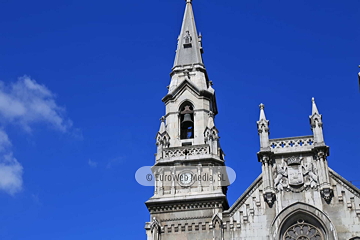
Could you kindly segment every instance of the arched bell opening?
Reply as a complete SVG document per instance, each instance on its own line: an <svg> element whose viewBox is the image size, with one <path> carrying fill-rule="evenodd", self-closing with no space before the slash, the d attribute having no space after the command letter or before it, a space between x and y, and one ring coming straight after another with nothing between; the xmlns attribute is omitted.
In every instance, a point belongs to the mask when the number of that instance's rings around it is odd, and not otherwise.
<svg viewBox="0 0 360 240"><path fill-rule="evenodd" d="M180 139L190 139L194 138L194 109L192 104L188 102L184 102L180 108L180 116L179 114L180 120Z"/></svg>

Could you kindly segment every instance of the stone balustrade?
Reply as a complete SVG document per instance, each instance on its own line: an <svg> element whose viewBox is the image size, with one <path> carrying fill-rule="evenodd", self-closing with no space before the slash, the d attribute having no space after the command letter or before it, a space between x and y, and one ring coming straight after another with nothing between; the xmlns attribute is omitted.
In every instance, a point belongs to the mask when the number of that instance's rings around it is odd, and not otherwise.
<svg viewBox="0 0 360 240"><path fill-rule="evenodd" d="M312 136L303 136L299 137L284 138L278 139L270 139L270 147L272 152L277 153L281 153L300 152L311 151L311 150L314 146L314 137Z"/></svg>
<svg viewBox="0 0 360 240"><path fill-rule="evenodd" d="M165 159L174 158L185 158L185 159L190 156L194 156L205 155L210 154L210 149L209 145L205 144L206 145L201 145L191 146L193 145L180 147L169 148L163 149L164 153L163 155Z"/></svg>

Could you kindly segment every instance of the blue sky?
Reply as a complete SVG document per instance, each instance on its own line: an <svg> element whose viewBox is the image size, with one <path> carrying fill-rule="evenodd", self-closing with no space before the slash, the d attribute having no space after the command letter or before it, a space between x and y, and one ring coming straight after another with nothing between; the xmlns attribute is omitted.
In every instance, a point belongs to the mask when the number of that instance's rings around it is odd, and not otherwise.
<svg viewBox="0 0 360 240"><path fill-rule="evenodd" d="M185 4L184 0L92 1L3 0L0 4L0 222L0 236L1 240L145 239L144 223L150 219L144 203L153 194L153 189L136 184L134 174L138 168L154 164L155 136L159 126L159 119L165 111L161 98L165 96ZM359 28L360 2L356 0L280 1L194 0L194 9L198 30L203 34L204 60L217 94L219 112L216 121L228 165L236 171L238 178L228 191L229 204L233 203L260 173L261 169L256 156L259 146L256 124L259 113L258 105L264 102L267 117L270 121L271 138L310 135L311 97L315 97L320 112L323 116L325 140L330 149L329 166L349 180L358 180L360 132L359 89L357 82L360 37Z"/></svg>

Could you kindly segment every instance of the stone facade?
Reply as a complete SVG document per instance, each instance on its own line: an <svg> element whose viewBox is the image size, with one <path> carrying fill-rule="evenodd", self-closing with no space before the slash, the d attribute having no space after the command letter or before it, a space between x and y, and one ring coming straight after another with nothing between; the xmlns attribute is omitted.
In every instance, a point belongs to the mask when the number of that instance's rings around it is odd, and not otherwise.
<svg viewBox="0 0 360 240"><path fill-rule="evenodd" d="M257 154L262 173L232 206L229 206L226 197L227 187L215 176L220 176L220 169L225 166L224 155L219 142L219 134L214 122L217 111L215 93L202 60L201 36L197 34L191 0L186 0L186 7L182 27L178 41L178 45L168 93L163 99L166 107L166 115L161 118L160 129L156 136L157 153L155 158L154 173L160 177L160 181L156 181L154 194L146 203L151 216L145 227L148 240L221 240L260 239L289 240L302 239L331 240L360 239L360 190L354 186L328 167L329 148L325 143L323 136L322 117L318 110L314 98L312 102L312 113L309 119L314 135L279 139L269 139L269 122L266 118L263 104L260 105L260 117L257 123L260 140L260 150ZM194 176L206 176L215 177L210 179L193 180Z"/></svg>

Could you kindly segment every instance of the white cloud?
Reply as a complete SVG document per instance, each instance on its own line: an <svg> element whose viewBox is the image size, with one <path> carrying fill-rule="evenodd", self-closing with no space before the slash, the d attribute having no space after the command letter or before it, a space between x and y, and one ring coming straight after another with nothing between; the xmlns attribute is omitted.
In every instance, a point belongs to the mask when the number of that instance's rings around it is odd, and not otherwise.
<svg viewBox="0 0 360 240"><path fill-rule="evenodd" d="M0 81L0 114L3 122L8 123L8 122L20 124L24 130L31 132L31 124L38 123L46 123L58 130L62 132L66 132L71 128L72 122L64 117L65 109L57 105L55 101L55 95L48 88L43 85L38 84L35 80L30 79L31 78L26 76L19 78L17 82L13 83L8 86Z"/></svg>
<svg viewBox="0 0 360 240"><path fill-rule="evenodd" d="M98 163L94 161L93 162L90 158L88 161L88 165L93 168L96 168Z"/></svg>
<svg viewBox="0 0 360 240"><path fill-rule="evenodd" d="M21 191L23 182L22 180L23 168L19 162L13 157L13 153L11 151L11 143L6 133L2 130L0 130L0 189L12 195L20 191Z"/></svg>
<svg viewBox="0 0 360 240"><path fill-rule="evenodd" d="M3 126L0 126L0 190L4 191L11 195L15 194L22 190L23 184L22 176L23 172L23 167L13 155L11 148L12 145L7 134L4 129L5 125L14 124L19 126L27 132L33 131L33 125L39 123L46 124L59 131L64 133L70 131L73 122L65 117L65 109L57 105L55 101L56 96L46 87L37 83L37 82L26 76L20 78L14 83L6 84L0 80L0 124Z"/></svg>

